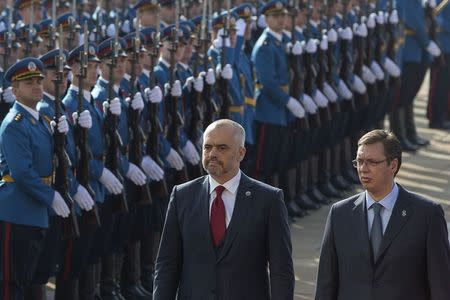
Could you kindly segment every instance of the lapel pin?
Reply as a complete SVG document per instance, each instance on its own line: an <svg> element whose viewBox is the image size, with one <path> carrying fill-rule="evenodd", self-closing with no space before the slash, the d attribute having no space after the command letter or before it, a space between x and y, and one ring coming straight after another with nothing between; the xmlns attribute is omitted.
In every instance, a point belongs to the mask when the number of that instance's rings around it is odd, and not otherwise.
<svg viewBox="0 0 450 300"><path fill-rule="evenodd" d="M251 194L251 192L250 191L246 191L245 195L248 196L252 195Z"/></svg>
<svg viewBox="0 0 450 300"><path fill-rule="evenodd" d="M405 217L407 214L406 210L403 210L402 213L402 217Z"/></svg>

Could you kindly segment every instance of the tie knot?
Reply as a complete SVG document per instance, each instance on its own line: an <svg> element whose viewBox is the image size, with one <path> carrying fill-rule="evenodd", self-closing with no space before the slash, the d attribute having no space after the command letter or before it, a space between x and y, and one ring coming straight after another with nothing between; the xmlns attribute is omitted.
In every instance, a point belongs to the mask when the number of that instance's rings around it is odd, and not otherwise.
<svg viewBox="0 0 450 300"><path fill-rule="evenodd" d="M221 185L220 185L216 187L215 190L217 195L215 196L220 197L221 197L222 194L225 189L225 187Z"/></svg>
<svg viewBox="0 0 450 300"><path fill-rule="evenodd" d="M373 203L375 204L371 204L373 205L371 206L374 211L375 214L379 214L382 207L383 207L382 205L378 203Z"/></svg>

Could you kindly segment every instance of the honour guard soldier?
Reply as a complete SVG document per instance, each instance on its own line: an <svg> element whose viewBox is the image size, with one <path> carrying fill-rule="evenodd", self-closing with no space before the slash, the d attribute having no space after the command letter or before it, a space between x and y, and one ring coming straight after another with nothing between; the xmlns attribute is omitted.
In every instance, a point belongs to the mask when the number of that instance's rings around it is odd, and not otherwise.
<svg viewBox="0 0 450 300"><path fill-rule="evenodd" d="M1 274L0 293L3 299L24 299L24 290L31 282L39 255L46 230L49 226L48 217L48 209L52 208L58 216L67 218L70 212L68 207L60 193L56 191L51 187L53 169L52 155L53 151L53 142L52 131L57 130L61 133L67 133L68 125L64 115L59 119L58 124L50 127L40 115L36 108L37 103L42 99L43 88L42 84L43 72L44 67L41 61L35 58L25 58L12 65L5 74L5 79L11 82L16 101L0 127L0 155L2 180L0 182L0 238L2 242L1 253Z"/></svg>
<svg viewBox="0 0 450 300"><path fill-rule="evenodd" d="M433 64L431 70L430 88L428 108L429 127L434 128L448 130L450 129L450 121L446 119L450 108L448 101L448 96L450 92L450 86L447 81L450 75L450 7L448 0L444 7L443 1L439 1L438 4L443 7L437 16L438 31L437 35L438 41L443 53L443 59L446 64Z"/></svg>
<svg viewBox="0 0 450 300"><path fill-rule="evenodd" d="M136 10L137 16L137 17L141 23L141 26L144 28L151 27L156 28L156 21L158 20L157 16L159 8L157 0L139 0L134 6L134 10Z"/></svg>
<svg viewBox="0 0 450 300"><path fill-rule="evenodd" d="M56 275L62 262L62 249L63 223L61 218L55 215L54 210L49 210L49 228L44 241L43 248L37 266L36 272L33 278L33 285L28 291L28 297L35 300L46 299L45 294L45 285L51 277ZM59 49L54 49L39 58L44 65L46 72L46 76L43 80L44 96L37 106L39 112L49 124L55 115L55 106L61 104L55 104L55 95L60 93L55 92L55 76L57 65L57 58L60 53ZM86 189L77 182L70 169L68 174L69 190L69 194L82 210L88 210L92 209L94 202ZM76 154L75 143L73 136L73 128L69 128L69 131L66 136L66 145L65 149L73 165ZM77 121L87 127L92 123L90 115L88 111L82 114ZM61 91L66 91L67 87L67 74L71 68L65 65L63 79L58 88ZM65 50L63 54L65 58L67 54Z"/></svg>
<svg viewBox="0 0 450 300"><path fill-rule="evenodd" d="M293 116L300 120L305 118L305 111L298 99L300 95L289 95L289 69L286 58L285 45L283 41L283 33L286 9L282 1L273 0L264 5L261 12L265 15L265 20L268 26L261 35L256 43L252 53L252 61L255 67L256 75L256 110L255 114L256 142L256 152L255 173L256 177L265 182L276 185L275 175L279 176L287 170L288 161L287 148L289 143L288 124Z"/></svg>

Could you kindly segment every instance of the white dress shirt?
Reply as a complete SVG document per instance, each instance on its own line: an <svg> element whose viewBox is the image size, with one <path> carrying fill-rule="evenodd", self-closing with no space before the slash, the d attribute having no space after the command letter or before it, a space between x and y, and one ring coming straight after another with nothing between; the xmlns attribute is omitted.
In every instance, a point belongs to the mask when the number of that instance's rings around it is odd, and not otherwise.
<svg viewBox="0 0 450 300"><path fill-rule="evenodd" d="M383 235L385 232L388 224L395 204L399 193L399 189L396 183L394 183L393 187L390 193L381 200L377 202L382 205L380 212L381 219L382 223ZM369 237L374 219L374 212L371 206L376 202L373 199L367 191L365 193L366 199L367 217Z"/></svg>
<svg viewBox="0 0 450 300"><path fill-rule="evenodd" d="M240 182L241 176L241 171L239 170L237 174L231 179L223 184L222 185L225 189L222 193L222 199L224 203L225 210L226 216L226 225L228 229L228 227L233 214L235 204L236 200L237 190ZM211 208L214 201L216 197L216 193L215 188L221 184L216 181L210 176L209 177L210 196L209 207L209 216L211 216Z"/></svg>
<svg viewBox="0 0 450 300"><path fill-rule="evenodd" d="M39 113L38 111L27 106L18 101L15 101L21 106L28 112L37 120L39 120Z"/></svg>

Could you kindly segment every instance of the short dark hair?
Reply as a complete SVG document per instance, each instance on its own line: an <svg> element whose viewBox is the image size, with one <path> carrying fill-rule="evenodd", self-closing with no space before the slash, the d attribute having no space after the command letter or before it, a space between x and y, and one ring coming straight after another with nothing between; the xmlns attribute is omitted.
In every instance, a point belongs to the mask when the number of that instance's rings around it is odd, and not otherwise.
<svg viewBox="0 0 450 300"><path fill-rule="evenodd" d="M382 143L384 147L384 153L386 157L388 164L395 159L398 159L398 164L397 169L394 174L394 176L397 174L400 168L402 160L402 150L401 145L398 139L395 134L390 131L377 129L378 130L373 130L365 134L359 139L358 143L358 147L364 145L368 145L378 143Z"/></svg>

